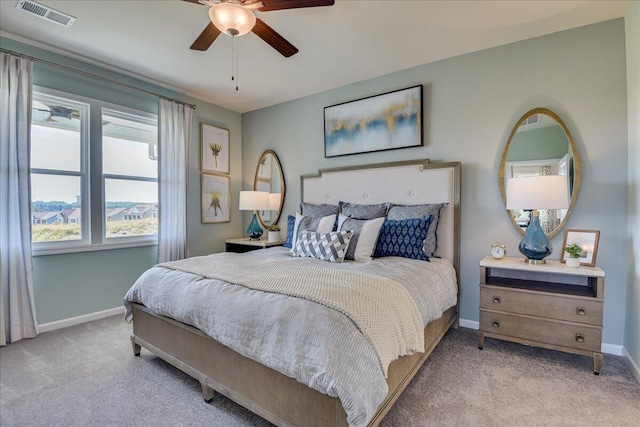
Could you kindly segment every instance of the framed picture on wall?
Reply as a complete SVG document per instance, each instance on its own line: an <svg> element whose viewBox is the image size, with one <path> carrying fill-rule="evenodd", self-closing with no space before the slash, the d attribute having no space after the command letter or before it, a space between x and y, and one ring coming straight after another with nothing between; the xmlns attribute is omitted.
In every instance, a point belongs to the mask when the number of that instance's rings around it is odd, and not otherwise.
<svg viewBox="0 0 640 427"><path fill-rule="evenodd" d="M408 88L331 106L324 108L325 158L354 154L414 147L423 145L422 114L422 95L423 89L422 85Z"/></svg>
<svg viewBox="0 0 640 427"><path fill-rule="evenodd" d="M579 259L581 265L590 266L595 266L596 258L598 247L600 230L586 230L568 229L565 232L562 248L561 262L565 262L569 254L563 249L575 243L579 245L582 249Z"/></svg>
<svg viewBox="0 0 640 427"><path fill-rule="evenodd" d="M201 146L201 171L204 173L208 172L230 174L230 134L229 130L206 124L202 122L200 126Z"/></svg>
<svg viewBox="0 0 640 427"><path fill-rule="evenodd" d="M230 221L230 208L231 204L230 187L230 176L203 174L201 176L201 223L221 223Z"/></svg>
<svg viewBox="0 0 640 427"><path fill-rule="evenodd" d="M271 180L256 179L255 191L262 191L266 192L271 193L272 185ZM271 216L273 211L267 210L260 211L260 216L263 221L271 221L272 217Z"/></svg>
<svg viewBox="0 0 640 427"><path fill-rule="evenodd" d="M263 155L260 160L257 171L257 178L261 180L271 180L272 174L272 156L267 155Z"/></svg>

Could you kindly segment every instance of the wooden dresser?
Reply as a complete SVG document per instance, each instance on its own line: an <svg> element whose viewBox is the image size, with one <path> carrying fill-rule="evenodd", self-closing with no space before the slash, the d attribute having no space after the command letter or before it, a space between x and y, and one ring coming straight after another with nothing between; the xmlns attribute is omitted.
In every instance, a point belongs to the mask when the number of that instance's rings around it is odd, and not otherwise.
<svg viewBox="0 0 640 427"><path fill-rule="evenodd" d="M521 258L508 257L498 260L486 256L480 263L480 323L478 337L478 346L481 350L487 337L593 357L593 374L599 374L603 357L601 351L605 271L597 267L568 267L559 261L548 260L544 265L530 265Z"/></svg>

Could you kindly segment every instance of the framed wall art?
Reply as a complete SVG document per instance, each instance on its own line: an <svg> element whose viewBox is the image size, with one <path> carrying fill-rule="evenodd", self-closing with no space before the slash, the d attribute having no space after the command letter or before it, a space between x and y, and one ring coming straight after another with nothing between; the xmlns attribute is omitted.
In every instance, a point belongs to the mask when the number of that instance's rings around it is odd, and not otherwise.
<svg viewBox="0 0 640 427"><path fill-rule="evenodd" d="M230 142L230 134L229 130L206 124L202 122L200 126L201 146L201 171L204 173L209 172L226 174L230 173Z"/></svg>
<svg viewBox="0 0 640 427"><path fill-rule="evenodd" d="M347 155L420 146L423 146L422 113L422 85L416 86L387 93L331 106L324 108L325 158Z"/></svg>
<svg viewBox="0 0 640 427"><path fill-rule="evenodd" d="M565 232L562 248L561 262L565 262L568 255L564 248L576 242L582 249L582 252L579 259L581 265L590 266L595 266L599 240L600 231L596 230L587 230L568 229Z"/></svg>
<svg viewBox="0 0 640 427"><path fill-rule="evenodd" d="M201 223L218 223L230 221L230 208L231 204L230 187L230 176L204 174L201 174Z"/></svg>
<svg viewBox="0 0 640 427"><path fill-rule="evenodd" d="M271 193L272 188L272 184L271 180L257 179L255 185L255 191L262 191L266 192ZM260 216L263 221L271 221L272 217L272 211L268 210L263 210L259 212Z"/></svg>

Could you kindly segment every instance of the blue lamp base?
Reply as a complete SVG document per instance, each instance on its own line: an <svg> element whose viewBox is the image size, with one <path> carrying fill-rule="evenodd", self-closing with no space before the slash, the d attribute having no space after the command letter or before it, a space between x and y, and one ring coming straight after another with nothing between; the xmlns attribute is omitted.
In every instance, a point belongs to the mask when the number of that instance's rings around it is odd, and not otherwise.
<svg viewBox="0 0 640 427"><path fill-rule="evenodd" d="M257 217L257 213L258 212L254 211L251 223L250 222L249 226L247 230L247 233L251 241L252 240L259 240L263 233L263 229L260 226Z"/></svg>
<svg viewBox="0 0 640 427"><path fill-rule="evenodd" d="M543 264L547 262L543 259L552 253L553 248L541 227L539 220L539 212L537 211L532 211L531 220L527 228L525 236L519 244L519 251L526 257L529 264Z"/></svg>

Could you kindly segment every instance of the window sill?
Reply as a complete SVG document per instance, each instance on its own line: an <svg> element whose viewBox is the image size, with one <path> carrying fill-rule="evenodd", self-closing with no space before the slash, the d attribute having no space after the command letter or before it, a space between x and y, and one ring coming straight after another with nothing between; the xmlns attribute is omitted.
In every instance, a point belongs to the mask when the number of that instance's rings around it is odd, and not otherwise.
<svg viewBox="0 0 640 427"><path fill-rule="evenodd" d="M155 240L149 240L133 242L124 242L87 245L80 245L71 247L45 248L32 249L32 257L51 255L55 255L73 253L78 253L98 251L112 250L151 246L157 246L158 242Z"/></svg>

